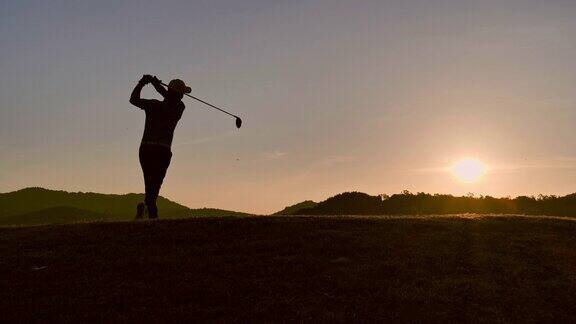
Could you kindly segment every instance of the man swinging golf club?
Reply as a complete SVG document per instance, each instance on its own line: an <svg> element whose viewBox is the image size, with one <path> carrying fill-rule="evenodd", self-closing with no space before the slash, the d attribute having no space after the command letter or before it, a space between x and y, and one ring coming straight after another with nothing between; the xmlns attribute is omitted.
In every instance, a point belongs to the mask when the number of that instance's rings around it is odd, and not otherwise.
<svg viewBox="0 0 576 324"><path fill-rule="evenodd" d="M171 145L175 128L183 113L185 106L182 101L183 95L191 92L191 88L185 85L182 80L176 79L170 81L166 89L157 77L149 75L144 75L133 90L130 99L131 104L145 111L146 116L144 132L139 150L139 160L143 172L145 185L145 200L137 205L136 219L141 219L147 208L149 219L158 219L158 210L156 202L161 186L172 157ZM163 101L142 99L140 97L142 88L148 83L152 84L158 93L163 97Z"/></svg>

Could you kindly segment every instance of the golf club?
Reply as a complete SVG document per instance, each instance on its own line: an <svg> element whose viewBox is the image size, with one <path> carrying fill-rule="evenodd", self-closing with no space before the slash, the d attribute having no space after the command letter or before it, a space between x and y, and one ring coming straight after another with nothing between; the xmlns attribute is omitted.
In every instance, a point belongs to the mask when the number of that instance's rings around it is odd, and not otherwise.
<svg viewBox="0 0 576 324"><path fill-rule="evenodd" d="M200 102L205 104L220 111L229 115L235 118L235 122L236 126L239 130L240 126L241 128L242 122L241 118L235 115L230 113L227 111L213 105L205 101L193 96L189 94L184 93L184 95L185 95ZM162 82L161 83L162 85L166 87L168 87L169 86Z"/></svg>

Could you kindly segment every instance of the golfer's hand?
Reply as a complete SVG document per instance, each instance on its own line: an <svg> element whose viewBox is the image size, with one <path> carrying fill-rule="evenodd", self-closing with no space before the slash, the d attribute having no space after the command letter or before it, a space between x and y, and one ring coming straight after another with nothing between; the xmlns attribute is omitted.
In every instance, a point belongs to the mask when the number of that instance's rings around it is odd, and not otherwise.
<svg viewBox="0 0 576 324"><path fill-rule="evenodd" d="M155 85L161 85L162 81L155 76L151 76L151 83Z"/></svg>
<svg viewBox="0 0 576 324"><path fill-rule="evenodd" d="M143 84L147 84L152 82L153 78L151 75L147 74L145 76L144 74L140 81Z"/></svg>

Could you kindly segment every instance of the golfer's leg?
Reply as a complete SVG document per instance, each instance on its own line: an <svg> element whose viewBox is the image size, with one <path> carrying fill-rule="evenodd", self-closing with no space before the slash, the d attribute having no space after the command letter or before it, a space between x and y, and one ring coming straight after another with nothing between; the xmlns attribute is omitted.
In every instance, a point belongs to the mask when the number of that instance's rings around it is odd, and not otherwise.
<svg viewBox="0 0 576 324"><path fill-rule="evenodd" d="M154 191L154 156L149 147L143 146L140 149L140 161L142 168L144 177L145 187L145 203L149 210L151 204L155 206Z"/></svg>
<svg viewBox="0 0 576 324"><path fill-rule="evenodd" d="M155 163L154 168L154 178L153 182L154 186L152 194L153 194L154 207L154 213L150 213L150 217L154 218L158 217L158 210L156 204L157 197L159 196L159 193L171 159L171 152L166 150L160 150L156 155Z"/></svg>
<svg viewBox="0 0 576 324"><path fill-rule="evenodd" d="M159 176L159 186L161 187L162 184L166 174L171 161L172 154L170 151L166 151L160 156L162 157L160 161L161 164L159 170L160 171Z"/></svg>
<svg viewBox="0 0 576 324"><path fill-rule="evenodd" d="M146 162L142 146L139 149L139 160L143 175L145 188L148 186L148 179L146 170L147 170L146 166ZM143 216L145 209L145 203L139 202L136 208L136 219L141 219Z"/></svg>
<svg viewBox="0 0 576 324"><path fill-rule="evenodd" d="M149 218L153 219L158 217L158 212L156 202L157 198L159 194L160 187L161 161L161 153L156 146L150 148L150 157L149 180L149 185L147 189L146 206L147 204Z"/></svg>
<svg viewBox="0 0 576 324"><path fill-rule="evenodd" d="M150 172L151 173L150 180L150 185L147 189L146 202L148 209L149 218L157 218L158 212L156 202L159 192L160 186L158 182L158 174L157 165L154 166Z"/></svg>

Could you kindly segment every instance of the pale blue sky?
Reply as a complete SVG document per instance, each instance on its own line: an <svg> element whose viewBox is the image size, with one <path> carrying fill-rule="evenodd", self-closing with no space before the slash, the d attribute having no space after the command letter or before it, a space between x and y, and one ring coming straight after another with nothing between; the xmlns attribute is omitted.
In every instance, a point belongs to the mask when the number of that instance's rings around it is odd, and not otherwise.
<svg viewBox="0 0 576 324"><path fill-rule="evenodd" d="M289 1L0 1L0 192L6 192L32 185L64 190L118 193L143 191L137 152L145 115L127 102L131 89L143 73L155 74L166 81L176 76L188 82L196 95L241 115L246 125L237 131L231 118L190 101L175 134L172 163L161 194L191 207L205 206L266 213L305 199L319 200L345 190L358 190L374 194L405 190L462 194L468 192L497 195L564 194L576 191L575 95L576 67L576 1L487 0ZM455 161L469 156L481 159L491 170L479 183L461 184L443 169ZM144 95L155 96L150 89Z"/></svg>

